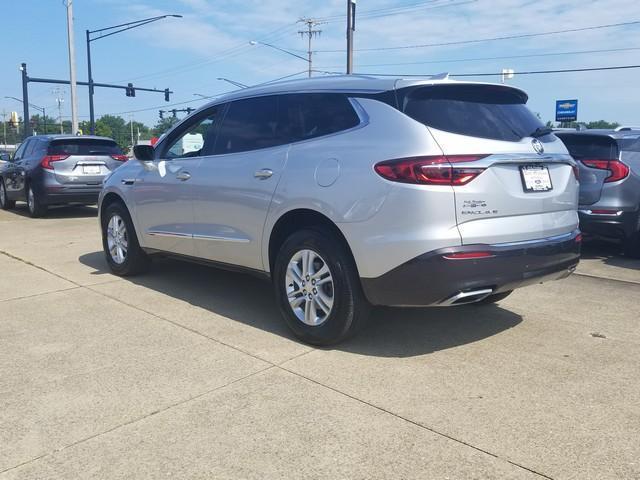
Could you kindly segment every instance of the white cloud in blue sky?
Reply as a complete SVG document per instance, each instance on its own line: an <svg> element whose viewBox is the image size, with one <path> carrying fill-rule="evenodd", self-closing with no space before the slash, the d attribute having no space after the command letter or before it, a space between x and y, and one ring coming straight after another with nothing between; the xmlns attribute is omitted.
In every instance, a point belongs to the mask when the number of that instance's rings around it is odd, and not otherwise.
<svg viewBox="0 0 640 480"><path fill-rule="evenodd" d="M334 17L345 14L346 0L311 1L257 0L232 1L212 0L75 0L76 42L79 79L86 79L84 31L158 14L180 13L183 19L168 19L93 43L94 80L128 82L145 87L170 88L175 91L172 102L196 100L191 105L199 105L194 93L215 94L229 87L215 78L224 76L250 85L305 70L304 61L269 48L249 45L249 40L260 39L303 55L307 43L297 32L303 26L295 23L300 17ZM398 15L357 20L356 48L426 44L575 28L640 20L640 2L634 0L587 2L583 0L529 1L488 0L434 0L433 4ZM356 51L355 71L370 73L428 74L449 71L453 73L497 72L506 67L521 71L640 64L640 25L530 38L452 46L369 52ZM3 2L3 37L11 40L0 52L0 109L19 110L18 103L2 98L6 95L21 96L18 64L26 60L31 76L68 78L65 12L60 1L30 0ZM545 120L552 118L555 99L579 98L581 120L609 119L631 124L640 123L639 102L640 69L623 71L521 76L509 82L529 92L531 109L540 112ZM313 43L315 67L338 72L344 68L344 53L326 53L321 51L345 49L345 25L341 18L319 26L323 33ZM120 91L96 90L96 114L125 112L164 105L162 95L141 93L131 100ZM453 60L621 48L639 48L635 50L556 56L451 62ZM358 11L362 12L405 5L415 5L419 0L358 0ZM48 108L56 104L49 85L31 84L31 102ZM158 118L155 110L133 113L136 119L152 124ZM79 88L80 113L86 116L86 88ZM497 77L482 80L499 81Z"/></svg>

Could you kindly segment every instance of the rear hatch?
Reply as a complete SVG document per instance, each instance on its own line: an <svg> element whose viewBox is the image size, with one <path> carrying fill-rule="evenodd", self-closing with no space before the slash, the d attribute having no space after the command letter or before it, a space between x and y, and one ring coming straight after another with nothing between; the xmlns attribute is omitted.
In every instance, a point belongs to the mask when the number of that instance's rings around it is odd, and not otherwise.
<svg viewBox="0 0 640 480"><path fill-rule="evenodd" d="M425 86L411 87L399 92L400 106L407 115L427 126L432 135L453 167L455 177L462 180L454 186L457 222L463 244L517 242L566 234L577 228L577 183L574 171L574 163L561 141L554 136L526 106L527 97L524 92L507 86L457 83L452 82Z"/></svg>
<svg viewBox="0 0 640 480"><path fill-rule="evenodd" d="M105 176L122 164L127 158L114 140L77 137L75 138L55 139L51 141L47 151L47 156L43 162L43 167L53 170L56 179L60 184L75 185L100 185Z"/></svg>
<svg viewBox="0 0 640 480"><path fill-rule="evenodd" d="M563 141L573 158L577 161L580 171L580 190L579 201L580 205L591 205L596 203L600 200L604 184L616 179L612 174L610 167L615 168L614 163L617 162L620 154L616 140L609 136L583 133L560 132L556 135Z"/></svg>

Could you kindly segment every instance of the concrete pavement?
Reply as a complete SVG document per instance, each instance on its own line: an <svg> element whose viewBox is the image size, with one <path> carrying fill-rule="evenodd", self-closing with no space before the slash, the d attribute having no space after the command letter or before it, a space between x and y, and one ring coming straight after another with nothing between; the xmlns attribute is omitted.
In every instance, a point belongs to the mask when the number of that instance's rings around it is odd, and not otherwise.
<svg viewBox="0 0 640 480"><path fill-rule="evenodd" d="M367 328L358 338L332 349L317 349L295 342L280 319L268 283L252 277L169 260L157 261L147 275L122 280L106 272L94 208L54 209L46 219L29 220L20 205L18 212L0 212L0 479L121 478L556 478L569 479L640 478L640 301L640 263L624 259L608 244L589 247L577 274L565 280L519 290L497 306L442 309L378 309Z"/></svg>

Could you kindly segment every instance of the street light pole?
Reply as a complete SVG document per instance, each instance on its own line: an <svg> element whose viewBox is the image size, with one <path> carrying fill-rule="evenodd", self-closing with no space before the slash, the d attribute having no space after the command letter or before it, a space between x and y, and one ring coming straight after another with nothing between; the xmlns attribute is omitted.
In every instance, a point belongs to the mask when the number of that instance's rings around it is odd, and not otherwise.
<svg viewBox="0 0 640 480"><path fill-rule="evenodd" d="M94 41L128 30L135 28L169 17L182 18L182 15L170 14L138 20L91 31L86 29L87 66L88 70L89 109L90 111L90 133L95 135L95 120L93 96L94 94L94 82L92 77L90 43ZM100 35L94 38L90 36L95 33L100 33ZM101 34L108 31L108 33Z"/></svg>
<svg viewBox="0 0 640 480"><path fill-rule="evenodd" d="M75 49L75 45L73 21L73 0L66 0L67 14L68 46L70 77L71 112L72 130L72 134L76 134L78 130L77 91L76 84L76 70Z"/></svg>
<svg viewBox="0 0 640 480"><path fill-rule="evenodd" d="M229 79L224 77L217 77L217 80L222 81L224 81L240 88L247 88L249 87L245 84L235 81ZM199 97L199 93L194 95L198 95Z"/></svg>
<svg viewBox="0 0 640 480"><path fill-rule="evenodd" d="M347 0L347 61L346 74L353 74L353 33L355 30L355 22L356 0Z"/></svg>

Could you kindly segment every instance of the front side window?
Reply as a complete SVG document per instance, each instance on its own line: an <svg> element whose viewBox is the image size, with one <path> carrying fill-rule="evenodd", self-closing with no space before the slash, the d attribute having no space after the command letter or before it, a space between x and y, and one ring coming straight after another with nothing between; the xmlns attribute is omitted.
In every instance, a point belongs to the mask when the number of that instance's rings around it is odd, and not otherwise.
<svg viewBox="0 0 640 480"><path fill-rule="evenodd" d="M197 157L208 154L212 151L215 140L215 129L217 124L219 107L207 112L204 117L194 118L194 121L178 134L170 143L166 150L165 158L171 159Z"/></svg>
<svg viewBox="0 0 640 480"><path fill-rule="evenodd" d="M282 136L278 118L278 96L264 96L239 100L231 103L219 129L215 150L215 154L228 154L271 147L288 143Z"/></svg>

